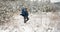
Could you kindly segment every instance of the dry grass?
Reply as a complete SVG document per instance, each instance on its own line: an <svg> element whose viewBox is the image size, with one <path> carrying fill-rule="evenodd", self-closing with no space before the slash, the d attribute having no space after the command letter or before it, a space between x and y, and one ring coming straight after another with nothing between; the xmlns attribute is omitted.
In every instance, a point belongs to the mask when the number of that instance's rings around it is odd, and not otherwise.
<svg viewBox="0 0 60 32"><path fill-rule="evenodd" d="M59 12L53 12L55 13L50 14L49 19L50 17L50 22L49 26L54 27L56 27L57 23L59 23L60 19L59 21L60 17L58 13Z"/></svg>

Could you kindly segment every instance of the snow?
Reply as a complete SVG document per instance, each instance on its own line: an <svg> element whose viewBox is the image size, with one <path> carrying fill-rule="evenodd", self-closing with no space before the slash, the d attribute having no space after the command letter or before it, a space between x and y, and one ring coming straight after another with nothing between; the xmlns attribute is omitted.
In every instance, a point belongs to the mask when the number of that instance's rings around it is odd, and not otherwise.
<svg viewBox="0 0 60 32"><path fill-rule="evenodd" d="M42 13L42 14L31 14L29 15L29 21L27 23L24 23L23 17L19 15L13 16L14 19L16 19L13 21L14 23L12 23L12 25L10 24L11 26L6 26L6 27L4 26L3 29L0 29L0 32L52 32L55 31L56 29L55 29L55 26L51 27L51 26L49 26L51 22L50 16L53 14L50 12L50 13ZM6 29L4 30L4 27L5 27ZM6 27L8 27L7 29ZM2 27L1 27L2 28ZM55 30L54 30L55 29Z"/></svg>

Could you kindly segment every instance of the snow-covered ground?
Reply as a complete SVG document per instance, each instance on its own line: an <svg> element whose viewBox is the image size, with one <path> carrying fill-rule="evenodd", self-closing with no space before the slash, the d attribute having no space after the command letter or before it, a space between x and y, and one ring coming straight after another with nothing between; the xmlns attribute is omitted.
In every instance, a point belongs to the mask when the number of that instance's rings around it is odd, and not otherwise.
<svg viewBox="0 0 60 32"><path fill-rule="evenodd" d="M59 27L60 19L59 21L60 17L60 16L57 16L59 15L51 12L45 13L46 12L39 14L30 14L29 17L29 21L26 23L24 23L23 17L19 15L13 16L14 20L11 20L13 21L9 24L10 23L3 25L5 26L0 26L0 32L60 32ZM58 28L57 29L57 27L58 27Z"/></svg>

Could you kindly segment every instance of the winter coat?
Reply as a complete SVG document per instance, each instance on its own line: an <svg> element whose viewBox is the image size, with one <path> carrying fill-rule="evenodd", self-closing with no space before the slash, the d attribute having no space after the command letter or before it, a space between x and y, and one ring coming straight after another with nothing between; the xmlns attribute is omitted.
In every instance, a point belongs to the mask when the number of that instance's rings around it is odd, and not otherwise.
<svg viewBox="0 0 60 32"><path fill-rule="evenodd" d="M25 17L29 16L28 15L27 9L26 8L22 8L22 12L23 13L19 14Z"/></svg>

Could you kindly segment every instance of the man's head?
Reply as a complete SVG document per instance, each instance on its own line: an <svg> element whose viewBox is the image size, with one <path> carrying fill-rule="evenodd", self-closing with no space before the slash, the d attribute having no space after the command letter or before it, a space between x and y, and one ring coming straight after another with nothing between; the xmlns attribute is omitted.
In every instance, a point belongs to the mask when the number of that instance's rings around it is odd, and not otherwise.
<svg viewBox="0 0 60 32"><path fill-rule="evenodd" d="M26 7L25 9L27 9Z"/></svg>

